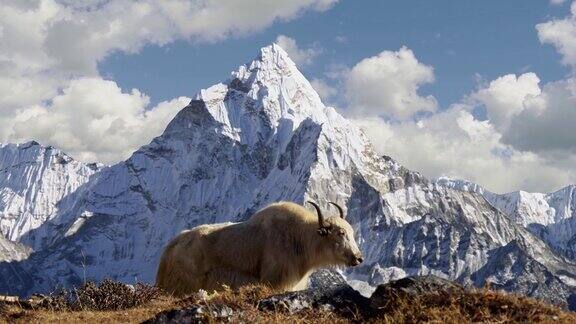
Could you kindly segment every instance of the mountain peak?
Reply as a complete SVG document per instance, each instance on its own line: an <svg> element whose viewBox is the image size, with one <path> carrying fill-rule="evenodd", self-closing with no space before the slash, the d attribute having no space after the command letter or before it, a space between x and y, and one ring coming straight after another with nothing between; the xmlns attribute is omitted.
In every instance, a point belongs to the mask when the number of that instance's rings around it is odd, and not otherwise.
<svg viewBox="0 0 576 324"><path fill-rule="evenodd" d="M291 59L288 54L281 46L276 43L273 43L269 45L261 48L259 57L260 61L265 62L272 62L274 63L283 62L295 64Z"/></svg>
<svg viewBox="0 0 576 324"><path fill-rule="evenodd" d="M316 94L307 79L302 75L297 66L282 47L275 43L260 49L259 53L252 62L241 66L235 71L231 73L232 78L230 82L236 81L236 79L253 84L260 83L265 86L271 86L270 82L277 84L283 78L289 78L301 85L308 92Z"/></svg>
<svg viewBox="0 0 576 324"><path fill-rule="evenodd" d="M279 45L276 43L267 46L260 49L260 55L251 63L254 64L257 62L261 62L261 68L275 68L286 69L292 68L297 69L296 65L293 60L289 57L288 53Z"/></svg>
<svg viewBox="0 0 576 324"><path fill-rule="evenodd" d="M56 158L60 161L71 162L73 159L61 151L51 146L45 146L33 140L30 141L17 144L7 143L9 144L0 144L0 168L6 168L16 164L20 164L25 162L29 163L33 163L44 160L46 157L50 158Z"/></svg>
<svg viewBox="0 0 576 324"><path fill-rule="evenodd" d="M167 128L165 134L177 134L187 137L194 133L204 133L218 129L218 133L230 138L235 142L257 150L263 146L273 143L282 151L287 146L298 128L308 122L319 126L320 132L327 141L338 142L343 148L343 156L337 158L339 168L347 168L353 160L359 167L364 163L362 158L370 144L360 129L340 115L334 108L325 106L310 83L284 50L277 43L261 48L254 61L240 66L237 70L231 73L231 78L200 91L193 101L175 117ZM327 173L329 162L324 164ZM331 152L329 161L335 158Z"/></svg>
<svg viewBox="0 0 576 324"><path fill-rule="evenodd" d="M289 133L300 125L304 120L309 119L318 124L326 124L333 112L325 107L319 96L285 51L278 44L272 44L260 49L259 54L249 63L242 65L235 71L231 72L231 77L227 80L200 91L194 99L206 103L204 108L209 115L202 114L197 116L210 117L223 126L223 133L233 139L249 145L255 143L260 139L281 132ZM187 109L189 110L200 106L192 104ZM198 114L181 114L189 117Z"/></svg>
<svg viewBox="0 0 576 324"><path fill-rule="evenodd" d="M88 182L91 177L102 169L102 165L91 163L87 164L75 160L63 152L51 146L45 146L35 141L30 141L19 144L0 144L0 198L0 235L9 240L23 243L35 249L42 245L46 238L58 230L49 230L35 231L46 222L52 222L58 211L72 205L65 202L65 198Z"/></svg>

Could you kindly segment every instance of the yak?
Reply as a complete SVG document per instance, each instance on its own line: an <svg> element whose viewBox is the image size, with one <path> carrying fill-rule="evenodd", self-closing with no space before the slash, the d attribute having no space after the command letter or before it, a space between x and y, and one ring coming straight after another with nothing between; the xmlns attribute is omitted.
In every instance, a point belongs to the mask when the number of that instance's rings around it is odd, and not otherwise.
<svg viewBox="0 0 576 324"><path fill-rule="evenodd" d="M357 266L364 260L354 238L353 228L345 219L343 209L335 203L329 202L339 210L339 216L325 218L318 204L308 201L316 210L316 215L300 205L290 202L273 203L257 212L244 222L201 225L183 232L169 242L161 257L156 280L157 286L176 296L186 295L202 289L209 292L221 290L226 286L233 289L252 284L263 284L278 292L302 290L307 287L309 274L316 269L329 266Z"/></svg>

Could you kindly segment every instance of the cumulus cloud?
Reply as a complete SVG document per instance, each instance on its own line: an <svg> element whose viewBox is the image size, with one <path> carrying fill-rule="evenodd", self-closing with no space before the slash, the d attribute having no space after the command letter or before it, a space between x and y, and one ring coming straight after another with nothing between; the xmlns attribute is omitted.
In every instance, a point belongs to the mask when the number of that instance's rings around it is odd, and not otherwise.
<svg viewBox="0 0 576 324"><path fill-rule="evenodd" d="M437 109L437 100L432 96L423 96L418 93L420 86L434 81L433 68L419 62L412 51L403 46L399 51L383 51L379 55L364 59L355 65L345 76L346 95L351 107L351 114L358 116L365 116L382 115L397 119L404 119L409 118L415 113L425 111L432 112Z"/></svg>
<svg viewBox="0 0 576 324"><path fill-rule="evenodd" d="M471 95L470 98L485 107L491 122L499 131L508 128L512 118L521 112L528 106L535 102L537 97L541 92L539 84L540 80L536 74L532 73L527 73L519 76L511 74L500 77L490 82L488 86L479 90Z"/></svg>
<svg viewBox="0 0 576 324"><path fill-rule="evenodd" d="M0 55L28 66L32 64L48 65L76 73L95 73L98 62L111 52L118 51L133 53L138 51L146 44L162 45L177 39L188 39L199 41L211 42L260 30L279 20L292 19L305 10L326 10L338 0L305 0L262 2L257 0L245 1L228 1L212 0L204 1L172 0L166 1L154 0L132 1L121 0L91 1L80 4L72 1L38 0L29 2L27 6L20 5L16 2L10 2L0 5L0 27L3 47Z"/></svg>
<svg viewBox="0 0 576 324"><path fill-rule="evenodd" d="M573 2L570 9L571 13L568 17L561 19L554 19L550 21L536 25L539 39L541 43L549 44L553 45L562 56L562 63L569 66L574 67L576 64L576 2Z"/></svg>
<svg viewBox="0 0 576 324"><path fill-rule="evenodd" d="M469 97L472 105L478 105L485 108L490 121L502 135L502 142L511 145L517 150L528 151L544 154L569 154L576 153L576 133L571 128L576 122L576 79L570 78L546 84L541 88L539 78L533 73L527 73L519 76L513 75L505 75L491 82L487 87L480 89Z"/></svg>
<svg viewBox="0 0 576 324"><path fill-rule="evenodd" d="M258 0L238 1L143 0L139 1L117 0L5 0L0 3L0 102L0 141L12 141L33 138L67 150L76 158L109 162L117 161L147 141L165 125L177 106L181 109L185 104L183 97L149 108L148 98L136 90L125 93L113 82L103 80L99 75L98 64L112 52L136 53L147 45L162 45L181 39L197 42L214 42L261 30L277 21L291 20L307 10L323 11L330 8L339 0L262 1ZM102 104L81 100L101 95ZM79 121L87 123L90 133L77 127ZM52 122L63 123L60 129L55 125L49 126ZM94 122L88 122L88 118L95 118ZM139 128L148 128L143 133ZM24 127L24 122L31 126Z"/></svg>
<svg viewBox="0 0 576 324"><path fill-rule="evenodd" d="M82 160L109 163L125 159L133 152L134 148L143 145L162 132L164 127L175 115L178 111L189 103L190 98L182 97L161 103L154 107L149 107L149 98L136 89L129 92L123 92L114 81L110 81L99 78L82 78L73 80L61 93L53 98L50 105L35 105L18 111L9 118L0 119L0 127L7 137L16 141L22 141L39 138L42 143L56 146Z"/></svg>
<svg viewBox="0 0 576 324"><path fill-rule="evenodd" d="M327 82L321 79L312 79L311 84L314 89L324 101L328 101L337 94L337 89L328 84Z"/></svg>
<svg viewBox="0 0 576 324"><path fill-rule="evenodd" d="M570 78L565 80L550 83L545 85L540 96L525 103L525 109L518 113L511 123L510 127L503 133L503 141L523 151L531 151L554 156L559 159L564 155L576 154L576 132L573 127L576 123L576 79Z"/></svg>
<svg viewBox="0 0 576 324"><path fill-rule="evenodd" d="M417 61L413 52L404 48L397 52L384 51L380 55L362 60L351 69L339 73L344 80L343 87L348 99L346 111L351 112L355 122L364 129L380 153L392 156L411 169L417 170L430 177L446 176L460 178L479 183L496 192L505 192L517 190L542 191L551 191L576 181L574 170L576 163L576 136L570 125L576 124L576 80L569 79L541 86L539 77L533 73L504 75L484 85L447 109L437 112L435 99L420 96L417 89L420 84L433 81L433 69ZM479 108L484 109L486 118L475 117L474 111ZM324 84L318 81L316 86L322 93ZM430 111L430 114L417 114L421 111Z"/></svg>
<svg viewBox="0 0 576 324"><path fill-rule="evenodd" d="M374 116L355 120L373 140L378 151L396 158L405 165L430 177L446 176L460 178L479 183L496 192L505 192L517 190L539 191L552 191L571 183L576 183L574 168L576 164L576 133L572 130L576 122L576 80L570 79L549 83L540 88L538 77L531 72L519 76L509 75L500 77L466 97L461 103L455 104L448 109L417 120L409 120L398 122L390 121ZM484 107L487 119L481 121L471 112L478 107Z"/></svg>
<svg viewBox="0 0 576 324"><path fill-rule="evenodd" d="M435 98L419 94L420 86L434 81L433 68L419 62L412 51L404 47L397 52L385 51L376 56L363 59L353 67L340 72L339 77L345 81L340 84L345 95L347 110L357 123L373 141L377 151L395 158L408 167L432 178L444 176L464 179L478 183L495 192L522 190L542 192L552 191L576 182L576 133L573 129L576 122L576 77L570 76L563 80L542 84L538 76L533 73L504 75L484 84L447 109L439 110ZM562 57L563 64L572 67L576 66L576 1L571 6L571 15L563 19L554 19L536 26L540 42L554 45ZM486 114L477 114L478 109L483 110ZM316 86L322 92L323 84ZM428 114L418 114L423 111Z"/></svg>
<svg viewBox="0 0 576 324"><path fill-rule="evenodd" d="M489 121L480 121L462 107L455 106L448 110L438 113L422 122L408 121L400 123L390 123L378 118L362 119L356 121L370 137L377 140L373 142L377 150L393 157L411 169L417 170L430 177L450 176L479 183L496 192L506 192L514 190L545 191L555 190L567 184L576 182L574 171L562 165L556 165L538 155L531 152L522 152L500 142L501 135L492 127Z"/></svg>
<svg viewBox="0 0 576 324"><path fill-rule="evenodd" d="M295 39L288 37L284 35L279 35L276 40L276 43L282 47L286 51L290 57L296 64L300 66L304 66L312 64L313 60L321 53L321 49L315 46L308 48L300 48L296 43Z"/></svg>

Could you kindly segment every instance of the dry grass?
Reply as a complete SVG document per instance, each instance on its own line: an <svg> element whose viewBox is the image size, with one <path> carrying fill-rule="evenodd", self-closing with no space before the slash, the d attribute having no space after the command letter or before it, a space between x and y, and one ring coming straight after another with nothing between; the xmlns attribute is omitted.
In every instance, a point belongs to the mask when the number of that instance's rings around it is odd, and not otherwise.
<svg viewBox="0 0 576 324"><path fill-rule="evenodd" d="M386 296L389 302L378 309L375 316L367 318L360 315L351 318L342 316L332 311L308 310L294 314L283 312L264 312L257 310L258 301L273 294L266 288L260 287L248 287L236 292L229 291L204 298L197 296L191 296L176 302L177 308L203 306L209 309L218 309L223 306L230 306L235 312L231 322L253 322L257 323L272 322L320 323L341 323L360 322L383 323L405 323L434 322L439 323L502 322L543 322L576 323L576 313L567 312L555 307L537 301L533 299L489 290L480 290L456 294L425 294L417 297L396 293ZM218 322L217 318L207 316L202 318L209 322Z"/></svg>
<svg viewBox="0 0 576 324"><path fill-rule="evenodd" d="M131 309L115 311L93 311L89 310L75 311L61 311L46 309L23 309L16 306L7 307L0 315L0 323L102 323L139 323L152 317L159 312L172 308L176 300L172 298L163 296L144 305L136 307Z"/></svg>
<svg viewBox="0 0 576 324"><path fill-rule="evenodd" d="M41 309L59 311L77 311L81 310L90 311L115 311L134 308L144 304L146 304L162 295L161 291L157 288L146 284L139 283L134 286L129 286L125 284L106 279L99 284L92 282L86 283L79 288L74 288L70 290L64 289L59 290L43 299L34 308Z"/></svg>
<svg viewBox="0 0 576 324"><path fill-rule="evenodd" d="M576 313L568 312L558 308L527 297L483 289L458 293L433 293L416 296L410 296L392 292L385 298L388 302L378 308L378 318L374 321L388 323L404 323L427 322L452 323L487 322L493 323L525 322L543 322L576 323Z"/></svg>
<svg viewBox="0 0 576 324"><path fill-rule="evenodd" d="M312 323L316 324L327 323L369 322L376 323L405 323L426 322L449 323L484 322L555 322L576 323L576 313L566 312L558 308L544 304L529 298L486 290L479 290L468 292L435 293L425 294L415 297L392 290L382 299L386 302L378 307L377 315L369 318L358 315L353 318L346 318L334 311L313 309L293 314L280 311L258 311L258 301L273 294L267 287L248 287L235 291L228 290L215 294L197 294L181 299L152 294L136 303L134 297L128 297L129 302L119 301L118 296L106 295L122 293L124 297L131 296L129 292L108 282L103 288L92 286L80 291L87 295L78 299L82 301L82 307L73 301L65 307L43 306L36 309L24 309L15 305L7 306L0 305L0 322L31 323L81 323L136 323L152 318L162 311L201 307L206 310L200 315L200 319L210 323L221 322L224 318L213 315L212 310L216 312L224 308L232 310L232 316L225 319L234 322L266 323L279 322ZM111 305L135 306L120 311ZM101 307L116 310L101 311Z"/></svg>
<svg viewBox="0 0 576 324"><path fill-rule="evenodd" d="M78 288L59 290L48 296L34 298L30 301L24 301L20 303L0 304L0 321L17 322L89 322L138 322L151 317L155 314L169 307L177 300L162 295L161 291L155 287L144 284L137 284L133 287L110 280L105 280L99 284L89 282Z"/></svg>

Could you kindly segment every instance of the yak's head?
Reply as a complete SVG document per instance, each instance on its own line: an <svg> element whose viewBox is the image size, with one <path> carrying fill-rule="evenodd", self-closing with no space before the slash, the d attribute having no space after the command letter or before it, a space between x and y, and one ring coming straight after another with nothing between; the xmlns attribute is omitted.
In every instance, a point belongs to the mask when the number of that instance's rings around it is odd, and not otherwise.
<svg viewBox="0 0 576 324"><path fill-rule="evenodd" d="M339 212L339 217L329 217L325 218L319 206L313 202L309 202L317 211L319 227L317 231L326 249L325 253L329 254L332 263L341 264L349 266L356 266L363 262L363 258L354 237L354 231L351 225L345 220L345 216L342 208L334 202L328 202L337 208Z"/></svg>

